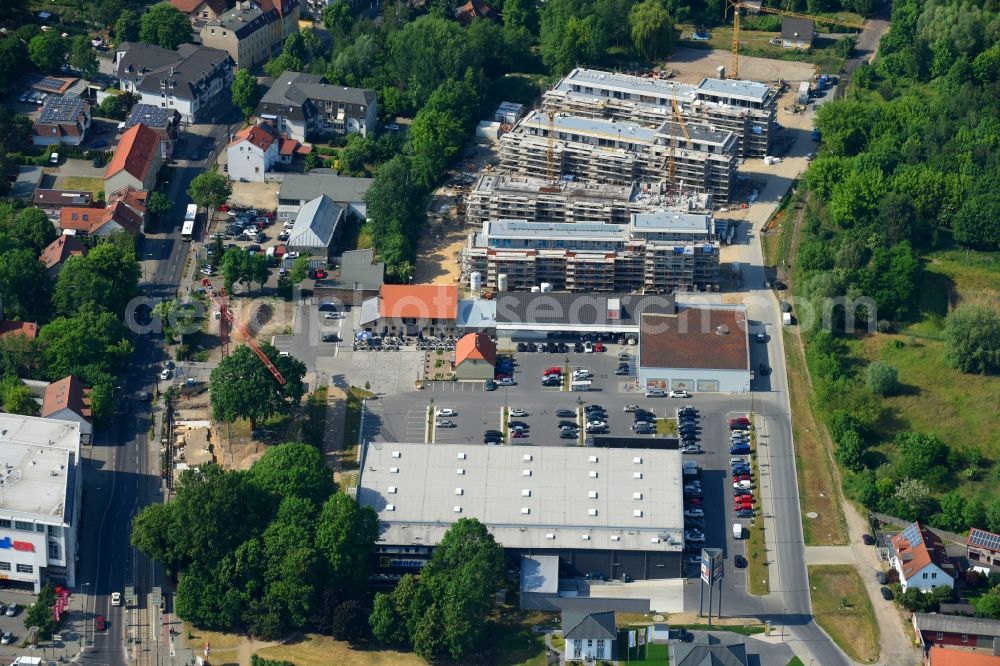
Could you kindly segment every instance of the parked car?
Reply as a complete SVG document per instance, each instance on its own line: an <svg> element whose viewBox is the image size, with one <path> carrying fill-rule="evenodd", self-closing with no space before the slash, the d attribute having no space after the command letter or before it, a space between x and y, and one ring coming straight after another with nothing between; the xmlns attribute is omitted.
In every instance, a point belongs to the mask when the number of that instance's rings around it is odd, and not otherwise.
<svg viewBox="0 0 1000 666"><path fill-rule="evenodd" d="M602 352L606 351L606 349L604 345L599 341L594 343L593 347L593 351L596 352Z"/></svg>
<svg viewBox="0 0 1000 666"><path fill-rule="evenodd" d="M880 592L883 598L887 601L891 601L894 597L892 592L889 588L885 587L881 587Z"/></svg>
<svg viewBox="0 0 1000 666"><path fill-rule="evenodd" d="M457 412L451 408L443 408L436 411L436 416L441 417L452 417L457 416Z"/></svg>
<svg viewBox="0 0 1000 666"><path fill-rule="evenodd" d="M498 380L497 384L500 386L512 386L517 385L513 378L509 377L503 377Z"/></svg>
<svg viewBox="0 0 1000 666"><path fill-rule="evenodd" d="M746 558L742 555L738 554L734 556L734 565L738 568L744 568L748 565Z"/></svg>
<svg viewBox="0 0 1000 666"><path fill-rule="evenodd" d="M730 426L737 424L746 425L744 426L749 426L750 422L749 418L744 416L740 416L742 417L737 417L729 420L728 422Z"/></svg>
<svg viewBox="0 0 1000 666"><path fill-rule="evenodd" d="M733 483L733 489L752 489L752 482L749 480L743 480L741 481L737 481Z"/></svg>
<svg viewBox="0 0 1000 666"><path fill-rule="evenodd" d="M121 605L121 593L116 591L111 593L111 605L116 607Z"/></svg>
<svg viewBox="0 0 1000 666"><path fill-rule="evenodd" d="M484 390L489 391L493 391L496 389L496 385L493 380L487 379L484 384Z"/></svg>
<svg viewBox="0 0 1000 666"><path fill-rule="evenodd" d="M521 430L512 430L511 433L511 438L518 439L523 438L527 438L528 434Z"/></svg>
<svg viewBox="0 0 1000 666"><path fill-rule="evenodd" d="M885 572L881 571L877 571L875 574L875 581L881 585L887 585L889 581L888 582L888 577Z"/></svg>
<svg viewBox="0 0 1000 666"><path fill-rule="evenodd" d="M0 637L0 645L11 645L14 641L14 635L9 631L3 633Z"/></svg>
<svg viewBox="0 0 1000 666"><path fill-rule="evenodd" d="M630 366L627 364L619 365L615 372L616 375L628 375L630 372Z"/></svg>
<svg viewBox="0 0 1000 666"><path fill-rule="evenodd" d="M659 389L647 389L645 393L645 397L650 398L661 398L667 396L666 391Z"/></svg>
<svg viewBox="0 0 1000 666"><path fill-rule="evenodd" d="M755 514L754 515L754 510L750 509L741 509L736 511L735 515L740 518L753 518Z"/></svg>
<svg viewBox="0 0 1000 666"><path fill-rule="evenodd" d="M106 628L106 622L104 616L99 615L94 618L94 627L95 631L103 632Z"/></svg>
<svg viewBox="0 0 1000 666"><path fill-rule="evenodd" d="M669 394L670 398L690 398L691 396L689 392L685 390L671 390Z"/></svg>
<svg viewBox="0 0 1000 666"><path fill-rule="evenodd" d="M437 419L435 422L435 427L442 428L453 428L457 426L453 421L446 419Z"/></svg>
<svg viewBox="0 0 1000 666"><path fill-rule="evenodd" d="M525 417L529 415L524 409L520 408L513 408L509 410L509 415L513 417Z"/></svg>
<svg viewBox="0 0 1000 666"><path fill-rule="evenodd" d="M338 342L340 337L336 334L326 334L322 336L322 342Z"/></svg>
<svg viewBox="0 0 1000 666"><path fill-rule="evenodd" d="M17 615L20 611L20 607L17 603L13 603L8 606L4 614L8 617L13 617Z"/></svg>
<svg viewBox="0 0 1000 666"><path fill-rule="evenodd" d="M576 430L564 430L560 432L560 438L565 439L577 439L578 435Z"/></svg>
<svg viewBox="0 0 1000 666"><path fill-rule="evenodd" d="M862 540L865 545L875 545L877 540L871 535L866 533L862 535Z"/></svg>
<svg viewBox="0 0 1000 666"><path fill-rule="evenodd" d="M629 412L638 412L641 408L637 405L632 404L628 404L624 406L623 411L628 413Z"/></svg>
<svg viewBox="0 0 1000 666"><path fill-rule="evenodd" d="M168 369L163 369L160 374L159 376L161 380L169 380L171 377L172 372Z"/></svg>
<svg viewBox="0 0 1000 666"><path fill-rule="evenodd" d="M556 416L560 418L572 418L577 416L577 412L573 410L564 409L560 409L556 411Z"/></svg>

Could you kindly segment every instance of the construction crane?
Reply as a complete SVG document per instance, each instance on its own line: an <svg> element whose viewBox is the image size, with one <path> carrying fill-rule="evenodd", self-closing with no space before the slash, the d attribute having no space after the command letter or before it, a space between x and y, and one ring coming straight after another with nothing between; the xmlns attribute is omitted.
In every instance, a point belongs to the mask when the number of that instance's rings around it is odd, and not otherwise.
<svg viewBox="0 0 1000 666"><path fill-rule="evenodd" d="M732 53L731 66L727 78L732 79L738 78L739 72L739 50L741 23L740 10L751 6L737 0L728 0L725 13L731 8L734 12L732 42ZM863 30L865 24L833 18L822 17L763 6L758 7L754 4L753 9L760 12L796 18L809 19L818 22L844 26Z"/></svg>
<svg viewBox="0 0 1000 666"><path fill-rule="evenodd" d="M262 351L248 331L236 320L228 306L228 295L223 287L217 292L208 278L202 278L202 285L206 293L220 310L220 337L222 341L223 356L228 355L228 327L232 326L243 335L247 343L279 383L283 385L287 382L268 356Z"/></svg>
<svg viewBox="0 0 1000 666"><path fill-rule="evenodd" d="M555 182L554 161L554 126L555 112L550 110L547 113L548 124L546 156L546 162L547 178L550 184Z"/></svg>
<svg viewBox="0 0 1000 666"><path fill-rule="evenodd" d="M675 148L677 143L677 139L676 135L672 135L668 153L666 157L667 161L668 187L673 188L675 180L676 169ZM679 107L675 98L671 96L672 121L679 126L687 141L690 142L690 136ZM678 195L681 189L679 183L677 189Z"/></svg>

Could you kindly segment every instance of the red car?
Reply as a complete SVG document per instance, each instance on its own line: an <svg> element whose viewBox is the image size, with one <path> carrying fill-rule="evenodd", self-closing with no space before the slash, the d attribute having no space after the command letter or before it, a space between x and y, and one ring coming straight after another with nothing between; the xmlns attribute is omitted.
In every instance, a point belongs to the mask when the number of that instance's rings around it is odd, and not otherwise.
<svg viewBox="0 0 1000 666"><path fill-rule="evenodd" d="M522 431L519 430L515 430L510 433L511 438L527 438L527 434Z"/></svg>
<svg viewBox="0 0 1000 666"><path fill-rule="evenodd" d="M748 417L736 417L738 418L730 419L728 423L730 426L739 425L745 425L749 426L750 422Z"/></svg>
<svg viewBox="0 0 1000 666"><path fill-rule="evenodd" d="M555 375L562 375L562 368L558 367L551 367L547 369L542 373L546 376Z"/></svg>
<svg viewBox="0 0 1000 666"><path fill-rule="evenodd" d="M753 505L749 503L745 503L741 504L734 504L734 511L747 510L745 509L753 510Z"/></svg>
<svg viewBox="0 0 1000 666"><path fill-rule="evenodd" d="M95 631L103 631L106 629L106 625L105 618L99 615L95 617L94 623Z"/></svg>
<svg viewBox="0 0 1000 666"><path fill-rule="evenodd" d="M223 212L227 212L230 210L230 206L226 204L221 204L219 207L219 211Z"/></svg>
<svg viewBox="0 0 1000 666"><path fill-rule="evenodd" d="M594 352L604 352L606 349L602 342L597 341L593 346Z"/></svg>
<svg viewBox="0 0 1000 666"><path fill-rule="evenodd" d="M315 279L323 279L327 278L328 273L324 270L317 270L315 273Z"/></svg>
<svg viewBox="0 0 1000 666"><path fill-rule="evenodd" d="M733 480L736 481L747 481L751 480L751 479L750 475L746 474L741 474L739 475L734 475Z"/></svg>

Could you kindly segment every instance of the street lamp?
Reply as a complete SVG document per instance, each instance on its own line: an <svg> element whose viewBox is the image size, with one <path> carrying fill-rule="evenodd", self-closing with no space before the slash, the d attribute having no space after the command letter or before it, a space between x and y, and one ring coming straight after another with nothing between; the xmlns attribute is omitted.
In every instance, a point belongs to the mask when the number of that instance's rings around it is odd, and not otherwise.
<svg viewBox="0 0 1000 666"><path fill-rule="evenodd" d="M85 598L83 594L81 594L81 611L84 615L84 642L87 642L88 619L86 616L86 605ZM91 584L90 582L85 582L80 585L81 589L85 588L89 588Z"/></svg>

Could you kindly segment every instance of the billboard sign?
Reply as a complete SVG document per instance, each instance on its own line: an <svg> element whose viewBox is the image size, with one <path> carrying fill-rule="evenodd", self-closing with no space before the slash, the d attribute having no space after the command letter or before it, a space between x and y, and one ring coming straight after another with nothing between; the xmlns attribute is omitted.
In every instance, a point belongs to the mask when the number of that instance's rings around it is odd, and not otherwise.
<svg viewBox="0 0 1000 666"><path fill-rule="evenodd" d="M722 550L718 548L703 548L702 551L700 576L702 581L707 584L712 584L719 581L723 576L723 563Z"/></svg>

